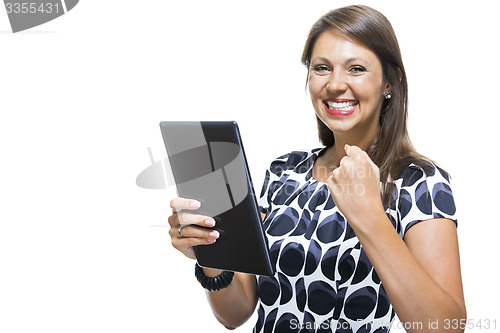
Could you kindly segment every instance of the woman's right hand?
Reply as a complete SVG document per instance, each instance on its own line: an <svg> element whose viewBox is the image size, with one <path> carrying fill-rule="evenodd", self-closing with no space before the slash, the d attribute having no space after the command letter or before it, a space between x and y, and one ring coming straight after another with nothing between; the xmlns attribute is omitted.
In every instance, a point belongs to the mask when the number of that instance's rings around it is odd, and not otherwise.
<svg viewBox="0 0 500 333"><path fill-rule="evenodd" d="M169 233L173 247L191 259L196 259L192 246L213 244L220 235L218 231L199 227L211 227L215 226L215 220L211 217L190 213L189 210L197 210L200 206L200 202L191 199L177 198L173 198L170 203L172 210L172 214L168 219L170 227Z"/></svg>

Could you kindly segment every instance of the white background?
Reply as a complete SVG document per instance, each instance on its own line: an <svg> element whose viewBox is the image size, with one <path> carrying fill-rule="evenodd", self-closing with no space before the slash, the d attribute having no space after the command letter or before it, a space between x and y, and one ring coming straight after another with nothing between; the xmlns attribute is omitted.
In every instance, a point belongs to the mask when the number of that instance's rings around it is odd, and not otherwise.
<svg viewBox="0 0 500 333"><path fill-rule="evenodd" d="M12 35L5 10L0 9L0 332L216 332L225 330L217 323L193 274L194 263L171 248L167 227L168 203L175 190L146 190L136 186L135 177L150 164L148 146L157 160L166 156L158 125L160 120L235 120L239 123L255 185L259 191L266 167L273 158L294 149L318 146L313 109L305 90L306 72L299 60L309 28L326 11L352 2L343 1L178 1L82 0L71 12L51 22L22 33ZM459 212L459 231L463 277L469 318L475 322L481 319L496 320L499 328L498 306L499 294L495 273L498 260L498 167L497 162L499 53L496 38L500 28L497 1L373 1L364 2L385 14L392 23L400 42L410 86L410 134L419 151L437 161L453 175L453 188ZM250 332L256 320L255 316L236 332ZM482 327L470 332L488 332Z"/></svg>

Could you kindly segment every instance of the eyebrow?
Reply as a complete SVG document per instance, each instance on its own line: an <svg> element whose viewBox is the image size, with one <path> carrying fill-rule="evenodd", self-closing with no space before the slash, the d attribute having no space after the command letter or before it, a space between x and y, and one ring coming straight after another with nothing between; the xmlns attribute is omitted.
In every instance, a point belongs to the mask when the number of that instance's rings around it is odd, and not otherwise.
<svg viewBox="0 0 500 333"><path fill-rule="evenodd" d="M330 64L332 63L326 58L324 57L314 57L316 58L312 59L311 64L318 61L323 62ZM346 60L345 63L349 63L361 61L362 62L367 62L363 59L358 57L351 57Z"/></svg>
<svg viewBox="0 0 500 333"><path fill-rule="evenodd" d="M315 57L315 58L311 60L311 65L314 62L324 62L330 64L330 61L327 59L323 57Z"/></svg>

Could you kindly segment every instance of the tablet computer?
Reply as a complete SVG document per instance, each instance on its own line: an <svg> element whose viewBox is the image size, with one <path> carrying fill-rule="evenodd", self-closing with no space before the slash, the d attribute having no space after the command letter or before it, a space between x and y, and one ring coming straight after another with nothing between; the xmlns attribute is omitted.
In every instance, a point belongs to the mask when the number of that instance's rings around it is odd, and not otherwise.
<svg viewBox="0 0 500 333"><path fill-rule="evenodd" d="M274 275L274 269L270 259L268 243L263 230L262 223L237 123L233 121L219 122L192 122L162 121L160 126L179 197L195 199L202 203L200 208L189 212L215 217L216 223L215 228L221 235L214 244L195 246L194 250L199 266L269 276Z"/></svg>

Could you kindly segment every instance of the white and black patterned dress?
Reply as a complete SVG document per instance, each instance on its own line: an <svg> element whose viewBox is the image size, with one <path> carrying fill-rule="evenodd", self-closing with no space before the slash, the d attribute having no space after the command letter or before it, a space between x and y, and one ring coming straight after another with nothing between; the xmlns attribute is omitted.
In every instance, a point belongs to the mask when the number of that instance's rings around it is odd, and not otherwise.
<svg viewBox="0 0 500 333"><path fill-rule="evenodd" d="M253 332L388 332L395 316L394 311L379 278L355 234L333 201L326 184L315 180L312 176L314 162L324 148L319 148L308 151L295 151L275 159L267 170L259 204L261 211L266 214L264 228L269 241L271 256L277 272L273 278L258 276L259 295L258 320ZM386 207L388 217L401 237L412 226L419 221L442 217L451 219L456 222L454 201L448 176L438 167L433 164L424 169L412 164L404 169L395 181L391 207Z"/></svg>

